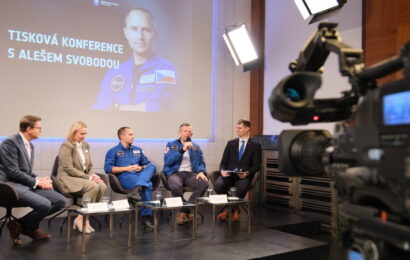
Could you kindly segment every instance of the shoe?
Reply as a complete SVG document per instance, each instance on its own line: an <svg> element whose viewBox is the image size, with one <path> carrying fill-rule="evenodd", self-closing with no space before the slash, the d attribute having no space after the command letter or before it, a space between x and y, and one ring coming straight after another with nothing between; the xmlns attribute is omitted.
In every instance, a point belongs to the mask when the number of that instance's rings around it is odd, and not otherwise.
<svg viewBox="0 0 410 260"><path fill-rule="evenodd" d="M189 221L189 219L188 214L184 212L180 212L176 218L177 223L180 224L184 224Z"/></svg>
<svg viewBox="0 0 410 260"><path fill-rule="evenodd" d="M9 221L6 225L9 231L10 235L10 239L13 241L14 245L20 245L22 244L22 240L19 237L20 234L22 230L21 226L17 221L13 220L11 221Z"/></svg>
<svg viewBox="0 0 410 260"><path fill-rule="evenodd" d="M21 233L24 235L28 236L34 240L37 241L43 240L47 240L47 239L51 238L51 235L38 229L37 229L33 231L24 231L24 229Z"/></svg>
<svg viewBox="0 0 410 260"><path fill-rule="evenodd" d="M76 220L78 219L74 220L73 226L73 230L79 229L78 230L80 231L78 232L83 232L82 226L82 222L80 225L79 222ZM89 230L86 226L85 233L87 234L89 234L93 231Z"/></svg>
<svg viewBox="0 0 410 260"><path fill-rule="evenodd" d="M229 211L225 210L224 211L217 215L217 219L221 221L226 221L228 217L228 212Z"/></svg>
<svg viewBox="0 0 410 260"><path fill-rule="evenodd" d="M235 222L239 221L240 215L240 209L238 208L239 209L235 209L232 213L231 219L234 223Z"/></svg>
<svg viewBox="0 0 410 260"><path fill-rule="evenodd" d="M150 215L148 216L142 216L142 223L145 228L151 229L155 227L151 220L151 216Z"/></svg>
<svg viewBox="0 0 410 260"><path fill-rule="evenodd" d="M89 232L90 230L90 234L91 233L95 232L95 229L88 223L86 224L86 228Z"/></svg>
<svg viewBox="0 0 410 260"><path fill-rule="evenodd" d="M142 186L136 186L128 195L129 199L131 199L137 202L140 202L142 199L141 195L142 191Z"/></svg>
<svg viewBox="0 0 410 260"><path fill-rule="evenodd" d="M192 222L194 218L194 214L193 213L189 213L188 217L190 222ZM198 224L200 220L200 216L198 214L196 217L196 221Z"/></svg>

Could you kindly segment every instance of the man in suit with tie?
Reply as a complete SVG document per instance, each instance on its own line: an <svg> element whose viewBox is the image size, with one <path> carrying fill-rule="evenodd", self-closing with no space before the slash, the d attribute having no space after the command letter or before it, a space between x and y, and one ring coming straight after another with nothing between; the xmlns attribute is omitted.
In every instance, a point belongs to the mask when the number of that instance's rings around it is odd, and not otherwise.
<svg viewBox="0 0 410 260"><path fill-rule="evenodd" d="M259 171L261 162L261 148L259 143L253 142L249 136L251 123L247 120L241 119L237 122L236 130L238 138L233 139L228 142L225 148L220 165L220 173L215 182L215 191L218 193L227 193L230 187L235 186L236 188L236 196L240 198L244 198L248 190L255 172ZM234 208L232 214L232 221L239 221L239 208ZM218 219L223 221L227 219L228 211L226 209L218 215Z"/></svg>
<svg viewBox="0 0 410 260"><path fill-rule="evenodd" d="M18 220L14 220L7 223L7 227L10 232L10 237L15 245L23 244L19 236L21 234L28 236L34 240L45 240L50 238L50 235L40 230L39 227L40 222L44 217L60 210L66 206L66 200L64 196L52 190L52 183L50 177L40 177L33 172L34 154L34 147L30 141L39 138L42 130L41 123L41 118L33 115L26 115L20 121L20 132L4 140L0 146L0 171L1 179L6 180L8 184L12 185L17 192L20 200L20 207L32 207L32 211Z"/></svg>

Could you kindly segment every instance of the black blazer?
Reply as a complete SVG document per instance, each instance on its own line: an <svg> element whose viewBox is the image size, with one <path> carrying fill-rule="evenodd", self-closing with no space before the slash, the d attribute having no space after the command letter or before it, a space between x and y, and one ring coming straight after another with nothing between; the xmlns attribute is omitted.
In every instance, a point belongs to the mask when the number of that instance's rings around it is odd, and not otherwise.
<svg viewBox="0 0 410 260"><path fill-rule="evenodd" d="M32 172L32 170L34 159L34 147L30 142L31 150L31 156L30 161L27 152L22 139L19 133L4 140L0 146L0 175L2 175L0 179L5 179L20 192L24 192L28 190L32 189L36 182L37 175Z"/></svg>
<svg viewBox="0 0 410 260"><path fill-rule="evenodd" d="M239 151L239 138L231 140L226 145L220 165L220 170L234 170L235 168L240 169L244 171L249 171L251 178L254 174L254 173L260 170L261 158L261 147L259 143L253 142L250 137L246 145L245 150L240 161L238 161Z"/></svg>

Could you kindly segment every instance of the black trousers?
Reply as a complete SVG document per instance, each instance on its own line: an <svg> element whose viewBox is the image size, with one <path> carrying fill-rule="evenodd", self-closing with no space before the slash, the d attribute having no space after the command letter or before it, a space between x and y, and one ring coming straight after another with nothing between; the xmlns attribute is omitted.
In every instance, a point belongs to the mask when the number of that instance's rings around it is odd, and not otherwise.
<svg viewBox="0 0 410 260"><path fill-rule="evenodd" d="M242 199L246 196L246 194L250 187L251 180L250 176L248 176L242 179L240 178L235 174L236 175L231 175L227 177L222 177L222 175L219 175L215 181L215 189L216 193L220 194L224 194L228 193L230 187L234 186L235 188L236 186L236 196Z"/></svg>

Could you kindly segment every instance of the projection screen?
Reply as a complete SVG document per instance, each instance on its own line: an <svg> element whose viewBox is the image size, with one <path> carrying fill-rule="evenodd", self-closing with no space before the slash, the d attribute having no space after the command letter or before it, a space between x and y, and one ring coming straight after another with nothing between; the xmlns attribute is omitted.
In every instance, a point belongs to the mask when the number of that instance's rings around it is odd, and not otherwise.
<svg viewBox="0 0 410 260"><path fill-rule="evenodd" d="M3 0L0 12L0 110L2 121L0 136L7 136L17 132L19 119L26 114L34 114L43 118L43 137L65 137L69 127L76 119L88 123L89 138L115 138L117 129L122 126L133 127L138 138L155 139L175 138L179 124L189 122L194 128L196 138L211 139L212 45L212 0L206 0L128 0L114 0L110 1L92 0Z"/></svg>

